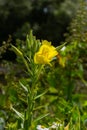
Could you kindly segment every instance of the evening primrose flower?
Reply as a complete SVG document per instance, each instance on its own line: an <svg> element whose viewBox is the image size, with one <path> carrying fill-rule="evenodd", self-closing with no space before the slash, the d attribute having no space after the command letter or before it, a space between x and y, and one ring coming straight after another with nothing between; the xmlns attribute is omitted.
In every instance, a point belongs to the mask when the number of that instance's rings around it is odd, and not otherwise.
<svg viewBox="0 0 87 130"><path fill-rule="evenodd" d="M42 41L42 44L38 52L35 53L34 58L34 62L37 64L50 64L51 61L54 57L58 55L58 52L57 52L55 47L51 45L51 42L46 41L48 40L43 40L45 41Z"/></svg>

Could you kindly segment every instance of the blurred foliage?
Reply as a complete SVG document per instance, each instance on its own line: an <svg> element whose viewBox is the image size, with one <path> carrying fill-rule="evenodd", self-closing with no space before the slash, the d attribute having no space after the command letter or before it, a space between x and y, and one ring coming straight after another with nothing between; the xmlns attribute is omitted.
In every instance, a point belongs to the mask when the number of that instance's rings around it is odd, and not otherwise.
<svg viewBox="0 0 87 130"><path fill-rule="evenodd" d="M17 0L3 0L3 1L1 0L0 5L0 46L1 46L3 41L7 41L7 40L10 34L11 35L13 44L16 44L16 39L26 40L26 36L30 29L32 29L35 36L39 39L47 39L48 41L52 41L53 45L57 46L58 45L65 40L64 32L65 33L67 32L67 28L69 25L73 17L75 17L76 11L78 9L79 3L81 1L77 0L55 0L36 0L38 1L32 0L21 0L23 1ZM5 54L1 57L4 59L12 61L16 58L14 53L13 53L7 49Z"/></svg>
<svg viewBox="0 0 87 130"><path fill-rule="evenodd" d="M0 42L4 40L7 40L9 34L13 36L11 37L15 40L17 38L23 39L25 38L25 34L27 34L27 30L32 28L34 32L35 35L40 39L45 39L49 40L58 45L60 43L58 42L64 41L64 37L63 35L66 31L66 29L70 22L73 16L74 18L76 10L78 7L79 0L74 1L70 0L48 0L36 0L38 1L32 0L21 0L23 1L17 0L3 0L0 5L0 38Z"/></svg>
<svg viewBox="0 0 87 130"><path fill-rule="evenodd" d="M41 97L36 100L34 118L48 112L50 113L50 115L40 120L35 124L33 125L42 124L48 126L53 123L52 122L56 121L64 123L64 126L66 126L66 130L86 130L87 128L87 59L87 50L86 52L87 46L87 42L86 27L87 21L86 17L87 11L86 4L82 0L78 7L78 10L76 15L72 21L69 27L69 33L66 38L66 44L62 49L58 50L59 55L58 59L54 60L52 63L52 67L46 66L40 75L38 85L39 86L38 90L38 94L39 94L45 90L47 90L47 91L44 96ZM10 107L11 103L18 111L23 112L27 107L26 97L26 93L23 88L23 87L28 86L30 82L32 82L30 78L30 74L26 71L26 68L21 58L17 56L17 58L15 64L3 61L2 67L5 66L6 70L5 75L5 79L6 83L4 82L6 84L0 83L0 117L3 118L3 122L6 123L6 127L10 129L19 129L21 126L21 121L19 117L12 111L11 112ZM16 41L15 39L17 48L23 53L25 59L29 61L28 57L30 53L27 45L26 44L29 37L27 36L26 35L25 31L28 28L35 27L35 31L39 29L37 25L32 22L32 26L27 23L24 24L20 30L19 28L16 34L15 32L15 36L18 35L19 39L17 37ZM59 14L60 13L56 12L57 5L56 3L57 1L53 4L53 1L49 0L48 2L50 2L56 7L54 13L53 11L51 12L58 16ZM39 8L35 8L37 7L42 5L43 1L37 0L40 2L32 1L37 3L35 5L34 3L35 9L39 9ZM60 0L60 5L62 6L61 10L64 10L64 6L66 8L66 4L62 3L62 5ZM25 40L20 40L21 34L24 38L26 36ZM58 32L57 34L54 28L55 33L54 34L58 36ZM41 39L45 38L47 39L48 38L43 36ZM20 82L24 85L22 88ZM70 12L67 12L70 16L71 18ZM42 30L45 30L44 26ZM41 23L45 24L43 21ZM49 4L49 8L51 8L50 6ZM47 31L43 31L44 33ZM38 32L38 34L42 34L40 33ZM52 31L49 32L52 33ZM75 2L77 1L72 1ZM21 32L23 31L24 33ZM32 51L33 53L33 48Z"/></svg>
<svg viewBox="0 0 87 130"><path fill-rule="evenodd" d="M7 41L3 41L2 44L2 46L0 46L0 60L2 57L2 55L6 53L7 48L9 48L11 41L11 36L9 34L9 39Z"/></svg>
<svg viewBox="0 0 87 130"><path fill-rule="evenodd" d="M87 42L87 37L86 39L87 35L87 17L86 13L87 15L87 10L86 5L87 7L87 2L81 1L78 8L77 13L75 17L72 21L69 27L68 26L69 32L69 33L70 34L66 35L67 37L66 41L68 42L72 42L70 41L74 40L72 41L77 40L81 42Z"/></svg>

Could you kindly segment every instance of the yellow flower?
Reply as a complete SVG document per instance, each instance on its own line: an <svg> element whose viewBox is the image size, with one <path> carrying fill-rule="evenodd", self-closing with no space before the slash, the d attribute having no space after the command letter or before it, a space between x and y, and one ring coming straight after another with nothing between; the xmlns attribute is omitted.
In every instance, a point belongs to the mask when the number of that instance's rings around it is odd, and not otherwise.
<svg viewBox="0 0 87 130"><path fill-rule="evenodd" d="M50 64L50 62L52 59L54 57L59 54L57 53L59 52L57 52L55 47L50 44L52 43L45 40L41 42L43 43L42 44L38 52L35 53L34 58L34 62L37 64Z"/></svg>

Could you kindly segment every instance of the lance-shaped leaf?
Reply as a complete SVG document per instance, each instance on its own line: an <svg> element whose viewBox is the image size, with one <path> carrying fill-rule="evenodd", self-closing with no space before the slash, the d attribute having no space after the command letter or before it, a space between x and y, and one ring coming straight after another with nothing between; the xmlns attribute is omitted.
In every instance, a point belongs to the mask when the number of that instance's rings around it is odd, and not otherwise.
<svg viewBox="0 0 87 130"><path fill-rule="evenodd" d="M11 108L23 121L24 119L24 115L19 112L14 108L11 106Z"/></svg>
<svg viewBox="0 0 87 130"><path fill-rule="evenodd" d="M23 53L17 48L15 46L11 45L12 46L12 50L19 56L23 57Z"/></svg>
<svg viewBox="0 0 87 130"><path fill-rule="evenodd" d="M43 118L44 118L50 114L51 113L47 113L47 114L42 115L38 117L36 117L38 118L33 121L36 122L42 119Z"/></svg>
<svg viewBox="0 0 87 130"><path fill-rule="evenodd" d="M19 80L19 83L23 89L27 92L28 92L28 90L26 86L24 86Z"/></svg>
<svg viewBox="0 0 87 130"><path fill-rule="evenodd" d="M39 98L48 92L48 90L47 90L42 93L38 95L34 98L35 100Z"/></svg>
<svg viewBox="0 0 87 130"><path fill-rule="evenodd" d="M59 51L61 50L59 49L61 49L68 43L66 42L64 43L63 44L56 47L56 50Z"/></svg>

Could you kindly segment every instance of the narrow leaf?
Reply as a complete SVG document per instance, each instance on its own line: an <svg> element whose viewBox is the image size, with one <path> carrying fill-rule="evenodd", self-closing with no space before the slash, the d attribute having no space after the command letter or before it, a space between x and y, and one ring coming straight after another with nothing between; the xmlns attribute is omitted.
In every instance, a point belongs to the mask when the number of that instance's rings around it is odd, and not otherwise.
<svg viewBox="0 0 87 130"><path fill-rule="evenodd" d="M61 45L56 47L57 52L58 51L64 47L67 43L66 41L65 43Z"/></svg>
<svg viewBox="0 0 87 130"><path fill-rule="evenodd" d="M23 53L17 48L15 46L11 45L12 46L12 50L18 55L22 57L23 57Z"/></svg>
<svg viewBox="0 0 87 130"><path fill-rule="evenodd" d="M11 108L23 121L24 119L24 115L19 112L11 106Z"/></svg>
<svg viewBox="0 0 87 130"><path fill-rule="evenodd" d="M49 115L51 113L47 113L47 114L39 116L36 120L33 121L36 122Z"/></svg>
<svg viewBox="0 0 87 130"><path fill-rule="evenodd" d="M23 89L27 92L28 92L27 86L26 88L19 80L19 83Z"/></svg>
<svg viewBox="0 0 87 130"><path fill-rule="evenodd" d="M34 98L35 100L39 98L48 92L48 90L46 90L46 91L39 95Z"/></svg>

